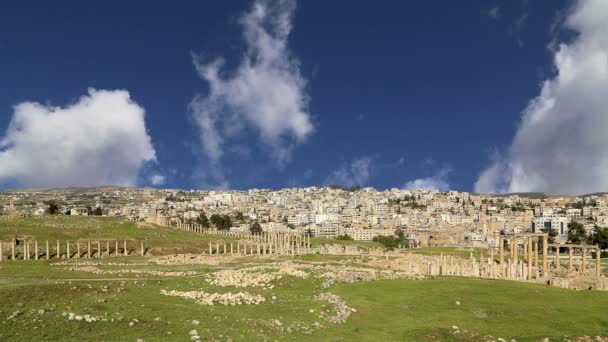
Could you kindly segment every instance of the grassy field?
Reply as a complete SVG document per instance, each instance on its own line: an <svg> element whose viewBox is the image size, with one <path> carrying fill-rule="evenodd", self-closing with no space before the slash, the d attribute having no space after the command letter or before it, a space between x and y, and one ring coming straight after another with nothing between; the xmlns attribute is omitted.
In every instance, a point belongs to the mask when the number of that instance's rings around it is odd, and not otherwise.
<svg viewBox="0 0 608 342"><path fill-rule="evenodd" d="M335 325L324 321L316 315L324 304L313 299L320 291L318 280L283 277L271 291L247 287L248 292L276 298L259 305L223 306L204 306L190 300L159 295L160 289L189 290L204 290L208 292L238 292L244 289L218 287L207 284L202 276L176 277L135 276L130 274L108 276L68 270L43 262L2 263L0 271L0 341L30 340L32 336L44 340L111 340L132 341L143 339L147 341L186 340L190 330L195 329L204 339L244 341L266 340L337 341L353 340L362 341L478 341L480 336L487 335L520 341L537 341L545 337L560 338L585 335L605 335L608 330L608 317L604 312L608 304L608 296L602 292L576 291L512 282L457 278L440 278L420 280L385 280L337 285L327 290L340 296L356 310L345 324ZM88 323L80 321L69 321L63 312L108 318L105 322ZM321 326L310 334L299 332L288 333L284 328L292 326L314 326L318 322ZM216 269L205 266L180 266L179 270L194 270L203 275ZM458 326L463 333L458 337L452 334L452 326ZM145 269L149 266L133 266L137 269ZM164 266L165 270L176 270L171 266ZM131 327L128 322L139 321Z"/></svg>
<svg viewBox="0 0 608 342"><path fill-rule="evenodd" d="M41 218L26 218L6 220L0 220L0 239L5 241L15 237L41 241L50 240L51 244L55 241L75 241L79 239L120 239L145 240L147 246L158 251L193 252L208 250L209 241L232 240L236 239L229 236L222 236L220 240L217 235L201 234L196 234L175 228L157 226L152 224L122 221L115 218L101 217L49 216Z"/></svg>
<svg viewBox="0 0 608 342"><path fill-rule="evenodd" d="M234 259L218 264L169 265L150 263L151 258L137 257L94 259L96 269L109 272L123 270L146 272L113 273L99 274L77 268L77 259L62 264L52 260L0 262L0 341L58 340L65 341L101 340L106 341L190 341L189 331L196 330L203 340L236 341L484 341L484 335L518 341L538 341L546 337L559 341L578 336L608 335L608 296L605 292L575 291L516 282L448 277L431 278L420 280L379 280L367 282L339 283L324 289L319 274L305 279L287 275L272 281L274 288L246 287L222 287L210 284L205 277L214 272L268 264L274 259L247 257ZM0 236L27 235L42 239L70 239L74 237L125 237L145 238L167 247L185 244L195 248L210 238L182 231L95 218L62 218L62 219L18 222L0 221ZM211 306L198 304L193 300L162 295L160 290L201 291L220 293L245 291L265 297L267 302L257 305L224 306L218 304ZM344 324L333 324L318 315L327 308L327 303L314 299L320 292L331 292L343 298L348 306L356 309ZM295 258L300 262L321 265L355 265L363 260L345 256L306 255ZM69 313L95 316L101 320L93 323L69 319ZM151 272L194 272L189 275L160 275ZM444 249L417 249L426 253L450 253ZM75 224L70 228L59 228L51 225L58 222ZM282 257L273 260L288 260L292 258ZM456 325L460 334L454 334Z"/></svg>

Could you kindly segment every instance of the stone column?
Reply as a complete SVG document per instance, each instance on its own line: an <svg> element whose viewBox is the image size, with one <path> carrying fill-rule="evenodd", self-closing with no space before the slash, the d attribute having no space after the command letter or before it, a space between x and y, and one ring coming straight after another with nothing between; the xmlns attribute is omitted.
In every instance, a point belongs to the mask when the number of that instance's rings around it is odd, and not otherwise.
<svg viewBox="0 0 608 342"><path fill-rule="evenodd" d="M212 247L211 242L208 243L209 251L209 255L210 255L214 254L212 252Z"/></svg>
<svg viewBox="0 0 608 342"><path fill-rule="evenodd" d="M30 253L29 252L29 241L27 240L24 241L23 252L23 256L24 260L29 260Z"/></svg>
<svg viewBox="0 0 608 342"><path fill-rule="evenodd" d="M549 276L548 265L548 237L549 236L545 235L543 237L543 275L544 277L548 277Z"/></svg>
<svg viewBox="0 0 608 342"><path fill-rule="evenodd" d="M584 247L582 249L582 255L583 253L582 260L582 273L586 273L587 267L586 258L587 260L587 249L588 248Z"/></svg>
<svg viewBox="0 0 608 342"><path fill-rule="evenodd" d="M572 247L568 247L569 253L569 261L568 270L570 273L573 269L573 251Z"/></svg>
<svg viewBox="0 0 608 342"><path fill-rule="evenodd" d="M87 258L91 258L91 240L87 240Z"/></svg>
<svg viewBox="0 0 608 342"><path fill-rule="evenodd" d="M110 245L109 240L106 240L106 253L109 258L111 255L110 249Z"/></svg>
<svg viewBox="0 0 608 342"><path fill-rule="evenodd" d="M256 243L256 254L258 254L259 256L260 252L260 244L258 243Z"/></svg>
<svg viewBox="0 0 608 342"><path fill-rule="evenodd" d="M117 257L119 256L119 244L118 240L115 240L115 252L114 256Z"/></svg>
<svg viewBox="0 0 608 342"><path fill-rule="evenodd" d="M66 241L66 259L70 259L71 254L70 251L70 242L68 241Z"/></svg>
<svg viewBox="0 0 608 342"><path fill-rule="evenodd" d="M3 255L4 250L3 249L3 243L1 239L0 242L0 262L3 261L4 256Z"/></svg>
<svg viewBox="0 0 608 342"><path fill-rule="evenodd" d="M528 249L528 240L529 239L525 238L523 240L523 259L526 260L527 260L529 256Z"/></svg>
<svg viewBox="0 0 608 342"><path fill-rule="evenodd" d="M216 242L215 244L216 254L220 255L219 254L220 252L219 243Z"/></svg>
<svg viewBox="0 0 608 342"><path fill-rule="evenodd" d="M600 253L600 249L598 248L596 248L596 275L599 277L601 274L601 266ZM1 247L1 243L0 241L0 245Z"/></svg>
<svg viewBox="0 0 608 342"><path fill-rule="evenodd" d="M223 254L227 254L227 245L225 242L223 245Z"/></svg>
<svg viewBox="0 0 608 342"><path fill-rule="evenodd" d="M50 258L50 253L49 242L50 241L46 240L46 246L45 255L47 260L51 259Z"/></svg>
<svg viewBox="0 0 608 342"><path fill-rule="evenodd" d="M527 244L528 246L528 279L530 279L532 278L532 274L533 256L533 247L532 238L528 238Z"/></svg>
<svg viewBox="0 0 608 342"><path fill-rule="evenodd" d="M556 249L556 270L560 270L561 263L560 256L560 248L559 245Z"/></svg>
<svg viewBox="0 0 608 342"><path fill-rule="evenodd" d="M81 257L81 253L80 242L78 239L76 243L77 249L77 253L76 258L80 258Z"/></svg>
<svg viewBox="0 0 608 342"><path fill-rule="evenodd" d="M518 247L517 240L515 237L513 240L513 258L516 264L517 264L518 260Z"/></svg>
<svg viewBox="0 0 608 342"><path fill-rule="evenodd" d="M272 255L273 251L273 242L271 239L271 242L269 244L269 254Z"/></svg>
<svg viewBox="0 0 608 342"><path fill-rule="evenodd" d="M140 243L141 256L143 257L145 255L144 242L145 241L141 240Z"/></svg>
<svg viewBox="0 0 608 342"><path fill-rule="evenodd" d="M231 241L230 246L230 254L233 255L234 255L233 243Z"/></svg>
<svg viewBox="0 0 608 342"><path fill-rule="evenodd" d="M237 254L239 255L241 254L240 249L240 241L237 241Z"/></svg>
<svg viewBox="0 0 608 342"><path fill-rule="evenodd" d="M534 260L534 266L537 267L539 266L539 259L538 244L538 240L534 240L533 242Z"/></svg>
<svg viewBox="0 0 608 342"><path fill-rule="evenodd" d="M503 237L499 237L499 264L502 270L502 268L504 260L504 239Z"/></svg>
<svg viewBox="0 0 608 342"><path fill-rule="evenodd" d="M123 240L123 246L124 252L124 256L128 256L129 252L127 246L127 240Z"/></svg>
<svg viewBox="0 0 608 342"><path fill-rule="evenodd" d="M101 244L99 240L97 242L97 256L98 258L102 257L101 252Z"/></svg>
<svg viewBox="0 0 608 342"><path fill-rule="evenodd" d="M61 257L60 242L58 239L56 242L56 255L58 259L61 259Z"/></svg>

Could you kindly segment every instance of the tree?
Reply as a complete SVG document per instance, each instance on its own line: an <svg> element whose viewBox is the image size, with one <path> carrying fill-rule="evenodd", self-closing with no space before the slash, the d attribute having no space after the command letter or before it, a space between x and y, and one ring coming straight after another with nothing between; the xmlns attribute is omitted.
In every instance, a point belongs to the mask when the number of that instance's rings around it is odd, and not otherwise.
<svg viewBox="0 0 608 342"><path fill-rule="evenodd" d="M552 228L544 228L540 230L544 233L548 233L548 242L549 244L553 244L555 243L555 239L558 234L557 230ZM540 248L542 248L542 240L540 240Z"/></svg>
<svg viewBox="0 0 608 342"><path fill-rule="evenodd" d="M347 234L343 234L345 235L340 235L336 237L336 240L349 241L353 241L354 239L350 236Z"/></svg>
<svg viewBox="0 0 608 342"><path fill-rule="evenodd" d="M229 230L232 225L232 221L229 215L226 215L212 214L209 220L218 230Z"/></svg>
<svg viewBox="0 0 608 342"><path fill-rule="evenodd" d="M398 238L399 242L399 246L403 248L408 248L409 246L409 242L406 237L405 234L402 229L398 228L397 228L394 233L397 238Z"/></svg>
<svg viewBox="0 0 608 342"><path fill-rule="evenodd" d="M295 225L291 224L287 224L287 227L292 230L296 229L295 228Z"/></svg>
<svg viewBox="0 0 608 342"><path fill-rule="evenodd" d="M234 216L235 220L239 221L243 221L244 220L244 216L242 212L238 211L235 211Z"/></svg>
<svg viewBox="0 0 608 342"><path fill-rule="evenodd" d="M202 212L197 219L197 223L204 227L205 228L209 228L210 224L209 220L205 213L203 212Z"/></svg>
<svg viewBox="0 0 608 342"><path fill-rule="evenodd" d="M51 215L56 215L59 213L60 209L60 207L58 203L54 200L51 200L47 202L48 206L47 213Z"/></svg>
<svg viewBox="0 0 608 342"><path fill-rule="evenodd" d="M97 216L101 216L103 215L103 211L102 211L101 207L96 207L96 208L92 210L91 215Z"/></svg>
<svg viewBox="0 0 608 342"><path fill-rule="evenodd" d="M397 237L391 236L376 236L371 240L374 242L380 243L386 247L391 248L398 248L400 243L400 241Z"/></svg>
<svg viewBox="0 0 608 342"><path fill-rule="evenodd" d="M601 249L605 249L608 248L608 228L603 228L596 225L592 236L591 239L591 243L593 244L597 244Z"/></svg>
<svg viewBox="0 0 608 342"><path fill-rule="evenodd" d="M584 226L580 223L576 222L573 221L568 224L568 243L573 244L579 244L583 243L586 239L586 234Z"/></svg>
<svg viewBox="0 0 608 342"><path fill-rule="evenodd" d="M256 220L250 227L250 231L253 235L257 235L262 233L263 231L261 226L259 222Z"/></svg>

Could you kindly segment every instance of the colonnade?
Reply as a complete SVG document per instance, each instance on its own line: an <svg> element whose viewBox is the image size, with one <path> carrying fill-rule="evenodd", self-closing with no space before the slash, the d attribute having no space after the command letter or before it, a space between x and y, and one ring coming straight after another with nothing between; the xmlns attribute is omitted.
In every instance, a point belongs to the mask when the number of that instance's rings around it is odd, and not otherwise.
<svg viewBox="0 0 608 342"><path fill-rule="evenodd" d="M248 239L220 243L218 242L209 242L208 249L208 254L253 255L298 255L307 253L311 250L310 237L297 234L269 233L265 232L264 233L247 235Z"/></svg>
<svg viewBox="0 0 608 342"><path fill-rule="evenodd" d="M598 277L601 273L601 267L600 248L596 245L574 244L549 244L550 248L555 251L554 264L555 269L559 271L561 270L561 262L560 249L564 248L568 248L568 263L567 272L575 272L586 274L588 269L587 259L589 254L593 255L594 250L596 255L595 262L595 272ZM582 257L580 268L575 269L574 264L574 250L579 249L582 251L581 259Z"/></svg>
<svg viewBox="0 0 608 342"><path fill-rule="evenodd" d="M21 240L13 239L10 241L0 241L0 261L17 260L38 260L42 259L49 260L52 258L57 259L90 258L127 256L135 254L135 250L139 247L139 255L144 256L146 249L144 241L140 240L138 245L133 246L137 241L110 239L98 239L78 240L74 242L56 240L53 244L47 239L43 243L36 240ZM4 252L8 252L6 256Z"/></svg>

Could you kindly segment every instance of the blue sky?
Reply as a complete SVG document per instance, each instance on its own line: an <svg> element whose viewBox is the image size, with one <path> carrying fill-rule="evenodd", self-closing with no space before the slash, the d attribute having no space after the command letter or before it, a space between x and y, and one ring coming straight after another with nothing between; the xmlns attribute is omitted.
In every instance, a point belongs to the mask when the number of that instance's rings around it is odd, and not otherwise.
<svg viewBox="0 0 608 342"><path fill-rule="evenodd" d="M0 13L0 134L5 139L0 144L0 186L5 187L92 185L109 182L183 188L231 187L236 189L320 185L331 183L356 184L385 188L420 185L461 190L553 190L559 182L519 187L512 174L492 179L491 186L479 186L479 177L501 155L515 164L518 125L530 101L539 95L542 83L556 77L555 52L548 47L557 38L564 20L587 2L559 1L375 1L310 1L285 1L184 1L174 4L158 1L145 2L20 1L3 4ZM66 108L79 103L89 90L126 90L131 101L145 110L145 132L135 122L132 131L116 134L117 125L103 121L104 111L91 111L88 117L110 133L96 137L109 147L98 158L96 150L78 151L79 140L62 130L74 120L58 121L40 132L60 131L38 145L47 146L57 139L68 152L41 162L52 153L42 153L34 159L22 161L29 145L26 137L10 138L25 129L8 130L18 104L36 102L46 108L46 116L55 114L54 106ZM265 57L249 52L261 37L246 39L246 16L253 13L256 4L267 10L260 22L249 23L281 42L274 19L285 14L290 28L283 39L287 46L277 49L281 56L261 66L272 75L276 66L299 100L287 101L278 113L269 113L284 96L271 80L250 84L251 97L234 102L239 67L249 58L254 64ZM210 83L196 71L206 72L217 57L225 59L219 71L220 94L211 99ZM208 147L210 130L201 128L200 118L212 118L221 143L219 156ZM38 173L51 173L49 177L25 175L24 165L34 165ZM608 185L602 182L581 187L565 187L562 191L576 191ZM130 153L141 164L121 165ZM268 105L263 98L270 92L277 92ZM85 164L82 155L94 156ZM120 166L111 170L101 163ZM131 106L121 115L132 115ZM191 104L202 104L198 111ZM69 168L70 179L63 176Z"/></svg>

